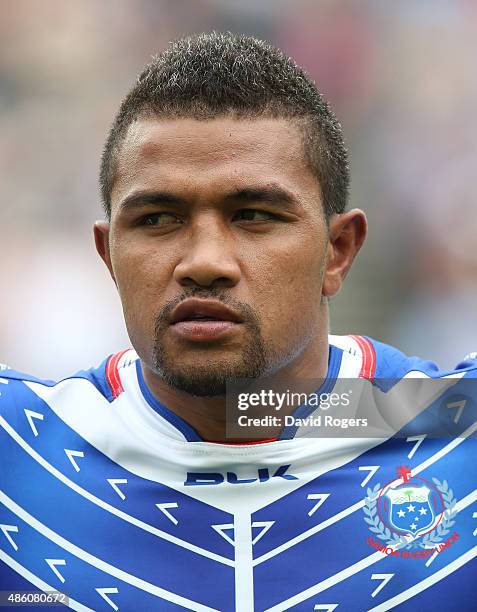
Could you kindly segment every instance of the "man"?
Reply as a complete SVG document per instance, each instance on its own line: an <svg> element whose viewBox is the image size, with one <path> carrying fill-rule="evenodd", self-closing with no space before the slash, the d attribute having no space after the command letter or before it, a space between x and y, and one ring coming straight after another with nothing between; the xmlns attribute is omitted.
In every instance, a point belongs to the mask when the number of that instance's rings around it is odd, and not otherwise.
<svg viewBox="0 0 477 612"><path fill-rule="evenodd" d="M2 449L0 525L1 588L8 591L59 591L70 596L69 607L78 610L302 610L385 610L400 605L471 609L474 602L476 479L471 466L476 457L474 403L467 385L477 372L477 360L470 357L450 373L366 337L329 337L328 299L337 293L366 235L366 219L362 210L347 210L348 164L339 124L309 78L279 51L249 37L211 34L177 41L148 65L121 105L104 148L100 178L107 219L94 225L95 244L119 291L132 348L109 357L97 368L83 371L55 384L5 368L0 381L0 430ZM280 417L238 435L226 399L243 379L251 381L321 381L318 406L282 401ZM308 421L330 407L322 402L357 392L333 393L346 378L359 381L365 402L352 415L382 416L392 430L367 431L368 418L342 419L345 400L330 419ZM393 394L409 378L419 380L407 405ZM346 438L339 429L350 425L363 432ZM323 435L325 423L333 429L331 437ZM382 398L394 398L391 411Z"/></svg>

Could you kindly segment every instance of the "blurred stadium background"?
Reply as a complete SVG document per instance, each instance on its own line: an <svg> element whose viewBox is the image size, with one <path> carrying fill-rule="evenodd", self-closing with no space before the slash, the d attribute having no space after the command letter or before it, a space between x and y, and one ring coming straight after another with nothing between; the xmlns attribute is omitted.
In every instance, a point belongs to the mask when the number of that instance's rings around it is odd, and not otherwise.
<svg viewBox="0 0 477 612"><path fill-rule="evenodd" d="M113 285L93 249L91 222L102 216L97 187L98 162L106 133L120 100L144 64L171 40L187 34L216 29L257 35L281 47L311 74L341 120L351 153L352 181L351 205L367 210L371 235L341 294L332 302L332 332L369 334L449 368L468 352L477 350L477 189L475 181L477 166L477 3L473 0L348 0L81 0L4 0L0 2L0 360L22 370L52 379L99 362L106 354L129 345Z"/></svg>

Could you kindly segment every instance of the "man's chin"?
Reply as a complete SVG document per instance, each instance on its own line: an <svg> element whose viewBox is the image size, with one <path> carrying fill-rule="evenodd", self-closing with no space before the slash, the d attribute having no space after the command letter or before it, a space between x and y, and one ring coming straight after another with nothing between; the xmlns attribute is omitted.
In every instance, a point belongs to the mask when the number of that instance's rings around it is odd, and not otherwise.
<svg viewBox="0 0 477 612"><path fill-rule="evenodd" d="M251 358L229 359L224 354L221 359L209 359L202 362L198 360L178 363L178 360L164 359L165 355L161 354L162 359L156 359L155 368L158 375L171 387L180 391L194 396L207 397L225 396L227 391L227 384L244 379L253 379L261 377L264 372L265 361L256 354Z"/></svg>
<svg viewBox="0 0 477 612"><path fill-rule="evenodd" d="M246 378L258 378L265 372L267 361L265 346L261 337L259 328L252 330L248 342L242 342L239 347L210 347L204 350L194 350L180 349L167 343L167 338L157 337L153 352L154 368L157 374L171 387L188 394L201 397L210 397L225 396L227 389L227 383Z"/></svg>
<svg viewBox="0 0 477 612"><path fill-rule="evenodd" d="M171 387L182 392L193 396L204 397L212 397L225 396L227 389L227 383L241 377L231 376L231 373L217 372L210 371L202 372L196 370L180 371L171 371L160 368L158 372L163 380Z"/></svg>

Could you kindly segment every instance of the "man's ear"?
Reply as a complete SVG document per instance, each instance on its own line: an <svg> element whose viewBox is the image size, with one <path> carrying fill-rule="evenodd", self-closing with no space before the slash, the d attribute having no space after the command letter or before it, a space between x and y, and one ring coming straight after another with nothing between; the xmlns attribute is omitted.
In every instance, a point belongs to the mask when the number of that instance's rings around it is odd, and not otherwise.
<svg viewBox="0 0 477 612"><path fill-rule="evenodd" d="M111 261L109 242L110 226L108 221L100 220L95 222L93 228L96 250L106 265L114 282L116 282Z"/></svg>
<svg viewBox="0 0 477 612"><path fill-rule="evenodd" d="M329 224L329 240L323 280L322 295L328 297L332 297L338 293L355 257L362 245L366 237L367 231L367 222L366 217L363 211L359 209L353 209L349 211L341 214L336 214L331 217Z"/></svg>

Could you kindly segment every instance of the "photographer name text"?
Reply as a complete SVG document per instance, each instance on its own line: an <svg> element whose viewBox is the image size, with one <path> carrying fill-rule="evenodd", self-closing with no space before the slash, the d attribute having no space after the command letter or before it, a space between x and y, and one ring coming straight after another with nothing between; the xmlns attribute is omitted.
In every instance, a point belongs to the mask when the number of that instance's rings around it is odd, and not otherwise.
<svg viewBox="0 0 477 612"><path fill-rule="evenodd" d="M271 415L260 417L249 417L245 415L238 416L237 422L240 427L318 427L340 428L343 429L358 427L368 427L368 418L344 418L334 417L330 415L318 415L302 418L296 417L292 415L279 416Z"/></svg>

